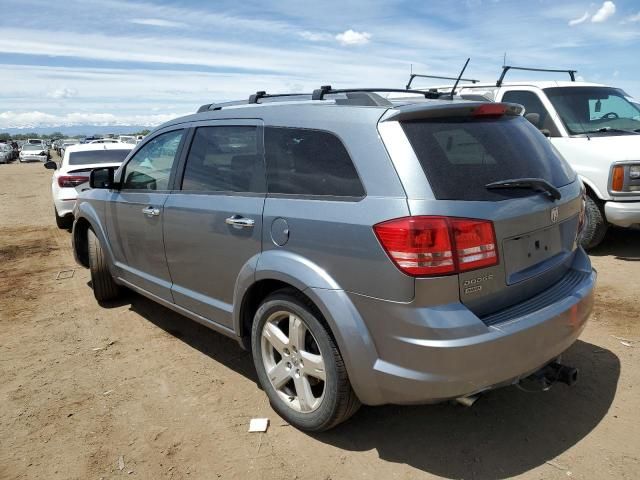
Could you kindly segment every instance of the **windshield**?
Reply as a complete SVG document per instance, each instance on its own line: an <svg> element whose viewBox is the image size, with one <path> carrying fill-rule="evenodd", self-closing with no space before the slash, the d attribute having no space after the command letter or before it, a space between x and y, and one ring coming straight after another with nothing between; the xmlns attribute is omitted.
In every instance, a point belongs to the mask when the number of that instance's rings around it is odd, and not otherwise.
<svg viewBox="0 0 640 480"><path fill-rule="evenodd" d="M97 150L73 152L69 154L69 165L79 165L111 163L121 163L126 157L130 151L130 149L111 149L109 150Z"/></svg>
<svg viewBox="0 0 640 480"><path fill-rule="evenodd" d="M637 102L627 95L623 90L607 87L553 87L544 90L562 120L569 133L575 135L611 130L617 134L625 133L618 130L640 131L640 107Z"/></svg>
<svg viewBox="0 0 640 480"><path fill-rule="evenodd" d="M575 180L575 174L551 144L530 122L519 116L507 116L493 119L455 118L412 121L402 122L402 126L430 183L436 199L498 201L517 196L536 195L531 190L518 191L492 190L486 188L487 184L503 180L525 178L541 178L556 187L561 187Z"/></svg>

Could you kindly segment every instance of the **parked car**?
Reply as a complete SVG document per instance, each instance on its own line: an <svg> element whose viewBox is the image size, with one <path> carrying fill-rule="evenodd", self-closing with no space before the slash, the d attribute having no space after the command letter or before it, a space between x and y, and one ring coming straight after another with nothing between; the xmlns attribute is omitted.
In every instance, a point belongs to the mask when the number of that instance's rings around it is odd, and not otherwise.
<svg viewBox="0 0 640 480"><path fill-rule="evenodd" d="M65 154L65 150L69 147L73 145L77 145L80 144L80 140L76 139L64 139L61 144L59 148L59 154L62 158Z"/></svg>
<svg viewBox="0 0 640 480"><path fill-rule="evenodd" d="M120 143L118 139L108 138L101 138L92 140L85 142L90 144L101 143Z"/></svg>
<svg viewBox="0 0 640 480"><path fill-rule="evenodd" d="M22 147L19 154L19 162L27 162L38 161L45 162L48 158L48 151L45 146L41 145L30 144L26 143Z"/></svg>
<svg viewBox="0 0 640 480"><path fill-rule="evenodd" d="M578 373L557 360L579 336L592 309L595 272L577 241L584 214L583 187L576 174L536 128L523 118L521 105L482 102L387 100L368 91L342 91L324 87L309 96L252 96L248 102L201 106L199 113L166 123L146 137L119 168L98 168L91 173L91 190L80 193L74 211L73 246L77 261L90 269L94 294L99 302L115 299L124 286L238 341L253 354L258 379L275 410L293 426L308 431L326 430L349 418L361 405L433 403L451 399L470 404L479 392L517 382L533 373L546 385L556 379L572 384Z"/></svg>
<svg viewBox="0 0 640 480"><path fill-rule="evenodd" d="M55 218L57 227L66 229L71 227L73 220L73 208L78 194L90 188L88 182L91 169L98 167L118 167L133 148L133 145L104 143L106 144L80 144L68 146L59 165L52 161L45 163L45 168L54 170L51 185Z"/></svg>
<svg viewBox="0 0 640 480"><path fill-rule="evenodd" d="M124 143L136 144L137 142L136 136L130 135L121 135L118 137L118 141Z"/></svg>
<svg viewBox="0 0 640 480"><path fill-rule="evenodd" d="M621 89L599 84L575 81L575 70L564 71L571 76L572 81L531 81L503 82L504 76L512 67L503 68L503 74L497 83L465 85L456 92L463 97L480 95L497 102L511 102L523 105L526 112L525 116L548 137L554 146L577 172L587 188L587 218L581 241L584 248L593 248L602 242L609 226L628 227L640 225L640 155L640 107L637 102ZM518 67L517 70L531 70Z"/></svg>
<svg viewBox="0 0 640 480"><path fill-rule="evenodd" d="M0 143L0 163L8 163L12 161L13 161L14 157L13 149L11 145L4 143Z"/></svg>

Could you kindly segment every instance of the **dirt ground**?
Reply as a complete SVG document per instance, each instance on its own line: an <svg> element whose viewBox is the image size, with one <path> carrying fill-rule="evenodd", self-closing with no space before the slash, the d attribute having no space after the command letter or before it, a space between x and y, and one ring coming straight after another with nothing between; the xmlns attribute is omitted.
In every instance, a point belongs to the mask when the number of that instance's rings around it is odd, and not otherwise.
<svg viewBox="0 0 640 480"><path fill-rule="evenodd" d="M117 305L102 309L93 299L88 272L73 263L69 233L55 228L49 185L51 174L39 164L0 165L0 479L108 479L121 477L159 479L349 479L364 478L397 479L432 478L499 479L516 477L526 479L640 479L640 338L638 293L640 289L640 232L614 230L591 258L599 273L595 312L583 336L565 355L566 362L580 368L581 379L573 389L560 385L545 393L526 393L514 387L488 393L469 409L452 405L363 408L347 423L325 434L308 435L291 428L273 412L257 383L250 356L234 342L133 293ZM269 417L272 423L266 435L246 433L251 417Z"/></svg>

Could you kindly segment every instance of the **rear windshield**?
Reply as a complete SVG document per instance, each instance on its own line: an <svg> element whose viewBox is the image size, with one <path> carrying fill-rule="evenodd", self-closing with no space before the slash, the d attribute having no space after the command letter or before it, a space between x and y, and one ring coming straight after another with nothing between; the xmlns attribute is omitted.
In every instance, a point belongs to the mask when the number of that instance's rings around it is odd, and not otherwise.
<svg viewBox="0 0 640 480"><path fill-rule="evenodd" d="M129 149L111 149L107 150L102 150L87 151L71 152L69 155L69 165L78 165L110 163L120 163L124 160L131 150Z"/></svg>
<svg viewBox="0 0 640 480"><path fill-rule="evenodd" d="M523 178L543 178L558 188L571 183L575 178L574 172L550 143L531 123L519 116L509 116L494 119L452 118L403 122L402 126L419 160L437 199L460 200L502 200L516 196L525 196L537 194L529 190L488 190L484 186L495 181Z"/></svg>

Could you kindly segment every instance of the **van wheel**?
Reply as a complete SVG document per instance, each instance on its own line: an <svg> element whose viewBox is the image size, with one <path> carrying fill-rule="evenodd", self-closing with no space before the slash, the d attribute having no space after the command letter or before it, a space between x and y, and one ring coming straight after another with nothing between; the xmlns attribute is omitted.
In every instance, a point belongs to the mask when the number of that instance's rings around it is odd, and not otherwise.
<svg viewBox="0 0 640 480"><path fill-rule="evenodd" d="M269 296L261 305L255 314L251 337L253 357L259 380L275 411L294 427L306 431L325 431L348 419L358 410L360 403L352 389L343 360L334 340L311 303L291 290L282 290Z"/></svg>
<svg viewBox="0 0 640 480"><path fill-rule="evenodd" d="M57 227L61 229L70 229L72 226L73 220L73 216L69 215L62 217L58 215L57 208L56 210L54 206L54 211L56 223Z"/></svg>
<svg viewBox="0 0 640 480"><path fill-rule="evenodd" d="M581 246L585 249L592 249L602 242L608 230L608 225L601 207L598 203L589 196L586 196L585 224L582 231L580 240Z"/></svg>
<svg viewBox="0 0 640 480"><path fill-rule="evenodd" d="M88 237L89 265L91 274L91 278L94 295L98 302L112 300L118 297L120 292L120 287L114 281L109 270L105 255L101 245L93 230L89 229L87 233Z"/></svg>

